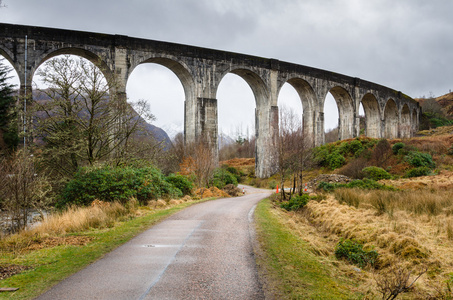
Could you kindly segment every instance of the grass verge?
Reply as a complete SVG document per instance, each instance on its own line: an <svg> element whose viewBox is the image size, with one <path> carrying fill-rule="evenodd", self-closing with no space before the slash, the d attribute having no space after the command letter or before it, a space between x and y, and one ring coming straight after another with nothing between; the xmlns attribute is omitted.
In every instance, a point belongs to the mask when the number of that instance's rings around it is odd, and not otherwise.
<svg viewBox="0 0 453 300"><path fill-rule="evenodd" d="M84 246L62 245L55 247L42 249L35 251L26 252L19 255L15 255L3 252L0 256L0 264L12 264L28 266L32 267L32 269L0 281L0 287L4 288L9 287L19 288L18 292L8 293L0 293L0 299L31 299L41 294L60 281L97 260L107 253L126 242L138 234L165 218L188 206L201 201L183 203L163 210L151 211L142 216L125 221L116 223L112 228L92 229L86 231L73 233L71 235L91 237L93 241Z"/></svg>
<svg viewBox="0 0 453 300"><path fill-rule="evenodd" d="M259 246L257 261L260 270L260 274L264 280L265 290L273 295L267 295L272 298L281 299L358 299L362 296L351 292L354 288L354 283L338 277L334 276L331 272L313 253L309 251L309 245L294 234L283 224L281 216L278 215L278 210L273 210L269 198L260 202L256 209L255 216Z"/></svg>

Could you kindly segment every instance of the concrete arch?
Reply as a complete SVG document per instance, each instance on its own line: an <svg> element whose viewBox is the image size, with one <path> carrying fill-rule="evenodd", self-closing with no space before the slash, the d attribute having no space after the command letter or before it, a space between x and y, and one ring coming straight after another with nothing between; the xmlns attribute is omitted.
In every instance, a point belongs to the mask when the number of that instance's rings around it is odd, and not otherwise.
<svg viewBox="0 0 453 300"><path fill-rule="evenodd" d="M15 73L19 79L20 85L23 85L24 83L24 74L23 70L21 70L24 66L19 63L15 63L12 57L14 57L13 53L7 49L4 49L0 47L0 55L4 57L12 66L13 69Z"/></svg>
<svg viewBox="0 0 453 300"><path fill-rule="evenodd" d="M280 93L281 87L282 89L284 83L288 83L289 84L295 89L299 96L304 110L308 110L310 111L314 110L316 102L316 95L312 87L306 80L299 78L291 78L284 82L279 86L278 90L278 94Z"/></svg>
<svg viewBox="0 0 453 300"><path fill-rule="evenodd" d="M128 79L137 66L143 64L149 63L153 63L161 65L167 68L173 72L177 76L181 83L183 87L185 95L185 99L193 99L195 92L195 83L194 79L192 75L188 70L188 68L181 63L173 59L168 58L164 57L153 57L142 61L134 66L130 68L128 73L127 78Z"/></svg>
<svg viewBox="0 0 453 300"><path fill-rule="evenodd" d="M401 109L400 116L401 116L399 130L401 139L402 138L409 138L411 135L411 115L409 107L407 104L404 104Z"/></svg>
<svg viewBox="0 0 453 300"><path fill-rule="evenodd" d="M381 120L381 115L378 100L372 93L368 93L364 95L361 101L365 114L365 121L366 125L365 130L365 135L369 137L376 138L381 138L381 126L380 128Z"/></svg>
<svg viewBox="0 0 453 300"><path fill-rule="evenodd" d="M386 138L392 139L393 138L397 138L398 136L398 109L396 103L393 99L388 99L385 106L384 113L384 120L383 118L384 126L384 132L383 137Z"/></svg>
<svg viewBox="0 0 453 300"><path fill-rule="evenodd" d="M12 58L13 57L13 53L11 53L8 49L4 49L0 47L0 55L4 57L9 63L14 66L14 62Z"/></svg>
<svg viewBox="0 0 453 300"><path fill-rule="evenodd" d="M267 104L269 100L268 94L268 90L266 85L262 78L255 72L249 69L239 67L237 68L233 68L229 70L222 73L219 80L215 84L213 94L217 98L217 90L219 85L222 80L228 73L232 73L237 75L244 79L251 88L255 98L256 104L256 108L259 109Z"/></svg>
<svg viewBox="0 0 453 300"><path fill-rule="evenodd" d="M7 52L0 48L0 56L1 56L7 61L11 64L12 68L12 72L13 70L14 72L19 79L19 80L22 84L23 78L21 81L20 76L18 70L16 69L17 67L14 63L10 56Z"/></svg>
<svg viewBox="0 0 453 300"><path fill-rule="evenodd" d="M43 54L37 58L33 65L31 65L31 72L33 77L35 72L43 63L44 63L48 60L59 55L73 55L81 57L88 60L100 69L106 79L109 81L114 79L113 71L109 68L107 64L101 57L94 53L85 49L74 47L66 47L68 48L63 48L50 52Z"/></svg>
<svg viewBox="0 0 453 300"><path fill-rule="evenodd" d="M291 85L296 91L299 96L303 109L302 124L304 137L308 139L308 144L313 144L315 136L315 111L317 100L316 95L311 85L305 80L297 77L293 77L284 82L279 86L278 90L278 94L280 94L280 91L284 84L287 83Z"/></svg>
<svg viewBox="0 0 453 300"><path fill-rule="evenodd" d="M354 103L353 99L349 93L346 89L340 86L335 86L329 90L336 102L338 110L339 116L338 128L339 136L340 140L346 139L354 137L355 119L355 114ZM323 104L325 100L325 96L323 102Z"/></svg>

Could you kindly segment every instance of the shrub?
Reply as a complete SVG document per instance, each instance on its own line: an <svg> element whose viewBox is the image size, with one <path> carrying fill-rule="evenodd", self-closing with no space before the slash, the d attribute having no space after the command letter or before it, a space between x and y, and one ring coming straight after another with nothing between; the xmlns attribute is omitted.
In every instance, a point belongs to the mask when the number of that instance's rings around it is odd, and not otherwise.
<svg viewBox="0 0 453 300"><path fill-rule="evenodd" d="M411 165L415 167L427 167L432 169L436 166L433 160L431 155L427 153L424 153L416 151L410 151L405 157L405 161L406 161Z"/></svg>
<svg viewBox="0 0 453 300"><path fill-rule="evenodd" d="M369 179L364 179L362 180L354 180L346 184L334 183L321 182L318 186L318 188L327 192L330 192L338 188L355 188L371 190L388 190L392 191L396 190L393 186L381 184L373 180Z"/></svg>
<svg viewBox="0 0 453 300"><path fill-rule="evenodd" d="M367 159L361 156L361 157L356 158L351 160L351 161L338 171L338 173L355 179L361 179L365 176L364 175L362 170L366 167L368 163Z"/></svg>
<svg viewBox="0 0 453 300"><path fill-rule="evenodd" d="M365 178L366 178L378 181L378 180L385 179L389 179L392 177L391 176L388 172L381 168L380 167L370 166L371 167L367 167L362 170L363 173Z"/></svg>
<svg viewBox="0 0 453 300"><path fill-rule="evenodd" d="M270 190L271 189L276 189L277 184L275 180L271 180L273 181L270 181L268 186Z"/></svg>
<svg viewBox="0 0 453 300"><path fill-rule="evenodd" d="M138 168L128 167L104 167L96 169L88 168L83 168L78 171L70 182L65 187L57 204L58 208L68 204L83 205L88 205L96 199L109 202L118 201L125 204L130 198L135 197L139 202L143 203L148 200L164 197L178 197L182 196L182 192L167 181L159 170L153 167Z"/></svg>
<svg viewBox="0 0 453 300"><path fill-rule="evenodd" d="M220 189L222 189L225 185L232 184L237 187L238 182L236 177L224 168L219 168L214 171L214 174L210 184Z"/></svg>
<svg viewBox="0 0 453 300"><path fill-rule="evenodd" d="M288 211L293 211L298 210L302 208L307 204L309 200L309 196L306 194L302 194L304 195L296 195L294 196L288 201L283 202L280 206L284 209Z"/></svg>
<svg viewBox="0 0 453 300"><path fill-rule="evenodd" d="M321 166L328 166L327 162L327 158L330 152L329 151L326 145L316 147L313 151L313 159L315 162L317 164Z"/></svg>
<svg viewBox="0 0 453 300"><path fill-rule="evenodd" d="M228 184L224 186L222 190L232 197L236 197L242 195L242 191L236 186L232 184Z"/></svg>
<svg viewBox="0 0 453 300"><path fill-rule="evenodd" d="M400 149L402 149L405 145L405 144L401 142L399 142L395 143L392 147L392 150L394 155L397 155Z"/></svg>
<svg viewBox="0 0 453 300"><path fill-rule="evenodd" d="M405 146L400 149L399 149L397 154L400 155L404 156L408 154L409 152L414 151L418 151L418 150L415 146L411 145L405 145Z"/></svg>
<svg viewBox="0 0 453 300"><path fill-rule="evenodd" d="M327 156L327 163L328 167L332 170L336 169L344 165L345 161L345 160L344 156L339 153L338 151L334 151Z"/></svg>
<svg viewBox="0 0 453 300"><path fill-rule="evenodd" d="M380 139L376 145L373 151L372 157L378 166L382 165L386 162L389 157L390 152L391 148L389 143L387 139Z"/></svg>
<svg viewBox="0 0 453 300"><path fill-rule="evenodd" d="M427 167L416 167L418 168L414 168L407 171L404 177L409 178L415 177L426 176L430 174L431 173L431 169Z"/></svg>
<svg viewBox="0 0 453 300"><path fill-rule="evenodd" d="M369 265L374 266L376 262L378 255L377 251L373 250L364 250L362 244L355 241L347 239L348 240L340 240L335 249L335 256L339 259L346 259L350 263L354 264L362 268L363 268Z"/></svg>
<svg viewBox="0 0 453 300"><path fill-rule="evenodd" d="M236 177L238 182L240 181L242 175L240 171L236 168L231 166L227 166L225 169Z"/></svg>
<svg viewBox="0 0 453 300"><path fill-rule="evenodd" d="M193 182L188 179L188 177L181 175L169 174L171 175L167 176L165 180L180 190L183 194L184 195L190 195L194 186Z"/></svg>
<svg viewBox="0 0 453 300"><path fill-rule="evenodd" d="M322 181L318 186L318 189L323 190L327 192L331 192L331 191L335 190L335 185L332 183L330 183Z"/></svg>
<svg viewBox="0 0 453 300"><path fill-rule="evenodd" d="M338 148L338 150L341 154L346 155L358 155L364 148L362 144L359 139L355 139L351 141L347 141L341 142L341 143Z"/></svg>

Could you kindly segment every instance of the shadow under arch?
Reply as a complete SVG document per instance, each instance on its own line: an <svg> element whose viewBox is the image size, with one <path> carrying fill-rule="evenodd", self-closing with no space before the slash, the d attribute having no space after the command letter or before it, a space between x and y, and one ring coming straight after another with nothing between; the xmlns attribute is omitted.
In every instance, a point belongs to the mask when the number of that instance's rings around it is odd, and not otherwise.
<svg viewBox="0 0 453 300"><path fill-rule="evenodd" d="M411 135L411 115L410 110L407 104L404 104L401 110L401 119L400 121L401 123L399 127L400 132L400 136L403 138L409 138Z"/></svg>
<svg viewBox="0 0 453 300"><path fill-rule="evenodd" d="M384 133L383 137L386 138L390 139L397 138L398 136L398 109L396 103L393 99L388 99L385 106L384 113Z"/></svg>
<svg viewBox="0 0 453 300"><path fill-rule="evenodd" d="M379 104L376 97L372 93L368 93L364 95L361 101L365 114L365 135L372 138L381 138L381 126L380 128L381 120L381 115L380 111Z"/></svg>
<svg viewBox="0 0 453 300"><path fill-rule="evenodd" d="M352 98L348 91L343 88L344 87L336 86L328 90L334 98L337 105L339 117L338 124L338 128L339 140L351 138L354 136L354 126L355 122L354 117L354 103ZM323 100L325 101L326 96Z"/></svg>
<svg viewBox="0 0 453 300"><path fill-rule="evenodd" d="M286 81L282 83L278 90L279 96L284 83L287 83L293 87L299 96L301 103L303 111L302 115L302 119L303 135L308 138L308 142L311 146L314 142L315 132L315 114L314 116L315 111L316 95L312 87L306 80L300 78L294 77L296 78L291 78Z"/></svg>

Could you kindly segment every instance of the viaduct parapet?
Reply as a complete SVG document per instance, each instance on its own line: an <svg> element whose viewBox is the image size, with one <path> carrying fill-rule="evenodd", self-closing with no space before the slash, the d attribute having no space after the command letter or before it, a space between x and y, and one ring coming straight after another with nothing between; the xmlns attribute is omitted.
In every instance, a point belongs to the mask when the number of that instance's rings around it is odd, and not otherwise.
<svg viewBox="0 0 453 300"><path fill-rule="evenodd" d="M361 102L365 112L366 125L365 135L375 138L403 138L413 136L419 127L420 105L408 96L398 91L361 79L310 67L277 60L180 44L115 35L0 23L0 52L13 66L20 77L20 91L30 90L33 76L38 67L47 60L57 55L68 54L81 56L100 66L106 77L115 76L120 82L113 92L126 99L126 87L129 76L138 65L146 63L154 63L162 65L174 72L181 82L185 93L185 109L184 132L186 142L194 142L202 137L210 142L213 151L218 155L217 90L223 77L229 73L237 74L247 82L253 91L256 103L256 174L260 177L267 177L273 173L273 146L278 130L278 94L284 83L290 83L299 94L303 107L303 124L304 136L314 146L325 143L324 126L324 102L328 93L332 94L336 101L339 112L339 140L356 137L360 135L359 118L359 107ZM25 73L25 36L27 36L27 70Z"/></svg>

